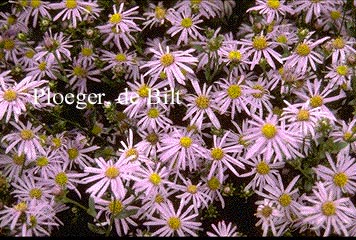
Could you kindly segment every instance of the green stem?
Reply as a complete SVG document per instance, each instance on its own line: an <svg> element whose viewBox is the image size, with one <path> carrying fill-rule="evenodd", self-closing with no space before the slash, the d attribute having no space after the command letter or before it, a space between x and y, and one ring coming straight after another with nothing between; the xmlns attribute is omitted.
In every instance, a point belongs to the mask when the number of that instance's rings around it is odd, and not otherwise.
<svg viewBox="0 0 356 240"><path fill-rule="evenodd" d="M66 196L60 200L64 203L70 203L82 209L87 212L88 210L88 208L87 208L76 201L71 199Z"/></svg>
<svg viewBox="0 0 356 240"><path fill-rule="evenodd" d="M53 52L53 54L56 60L59 65L60 69L62 73L62 77L64 78L60 79L67 83L69 83L69 81L66 75L66 73L64 67L62 63L58 57L56 53L57 52Z"/></svg>

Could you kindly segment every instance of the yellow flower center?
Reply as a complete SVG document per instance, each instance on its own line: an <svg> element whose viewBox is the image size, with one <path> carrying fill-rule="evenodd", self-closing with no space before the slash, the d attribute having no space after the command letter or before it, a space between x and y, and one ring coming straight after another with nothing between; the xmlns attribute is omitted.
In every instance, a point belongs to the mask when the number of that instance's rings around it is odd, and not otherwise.
<svg viewBox="0 0 356 240"><path fill-rule="evenodd" d="M280 1L278 0L267 0L267 6L270 8L274 9L278 9L280 6Z"/></svg>
<svg viewBox="0 0 356 240"><path fill-rule="evenodd" d="M149 95L150 88L145 84L143 84L137 91L137 93L140 97L145 98L143 97L148 97Z"/></svg>
<svg viewBox="0 0 356 240"><path fill-rule="evenodd" d="M90 48L83 48L81 51L82 55L88 57L92 55L93 54L93 50Z"/></svg>
<svg viewBox="0 0 356 240"><path fill-rule="evenodd" d="M255 93L251 95L255 98L262 98L265 92L265 91L264 87L258 84L257 84L251 88L255 90L260 90L260 93Z"/></svg>
<svg viewBox="0 0 356 240"><path fill-rule="evenodd" d="M337 173L333 176L333 180L334 184L338 186L339 187L343 187L347 184L348 180L348 176L345 173L341 172L342 173Z"/></svg>
<svg viewBox="0 0 356 240"><path fill-rule="evenodd" d="M270 168L268 164L266 162L262 161L261 162L257 164L256 169L257 173L261 175L265 175L269 173L270 172Z"/></svg>
<svg viewBox="0 0 356 240"><path fill-rule="evenodd" d="M40 167L43 167L48 165L49 163L49 161L47 157L43 156L39 157L38 157L36 161L36 165Z"/></svg>
<svg viewBox="0 0 356 240"><path fill-rule="evenodd" d="M76 148L71 148L67 150L68 156L70 160L75 160L79 155L79 150Z"/></svg>
<svg viewBox="0 0 356 240"><path fill-rule="evenodd" d="M241 60L242 56L241 52L239 51L231 50L233 51L230 51L228 55L228 59L233 62L239 62Z"/></svg>
<svg viewBox="0 0 356 240"><path fill-rule="evenodd" d="M310 106L314 108L319 107L323 105L323 99L320 95L316 95L310 98Z"/></svg>
<svg viewBox="0 0 356 240"><path fill-rule="evenodd" d="M146 140L152 144L152 145L156 144L159 140L159 138L157 134L155 133L151 133L146 136Z"/></svg>
<svg viewBox="0 0 356 240"><path fill-rule="evenodd" d="M157 194L155 198L155 202L159 204L163 202L164 200L163 196L161 194Z"/></svg>
<svg viewBox="0 0 356 240"><path fill-rule="evenodd" d="M210 100L207 96L201 95L199 96L195 99L196 106L201 109L205 109L209 107L210 101Z"/></svg>
<svg viewBox="0 0 356 240"><path fill-rule="evenodd" d="M350 140L353 134L351 133L353 132L345 132L343 136L343 138L346 142Z"/></svg>
<svg viewBox="0 0 356 240"><path fill-rule="evenodd" d="M330 10L330 15L331 19L336 20L340 18L341 16L341 12L340 12L336 10L332 10L331 12Z"/></svg>
<svg viewBox="0 0 356 240"><path fill-rule="evenodd" d="M308 121L309 119L310 114L308 110L302 109L300 110L299 111L297 115L297 120L300 121Z"/></svg>
<svg viewBox="0 0 356 240"><path fill-rule="evenodd" d="M181 24L181 26L185 28L189 28L191 27L193 23L191 18L187 17L187 18L182 19Z"/></svg>
<svg viewBox="0 0 356 240"><path fill-rule="evenodd" d="M338 74L342 76L346 76L348 73L348 67L345 65L339 65L341 66L337 66L336 70Z"/></svg>
<svg viewBox="0 0 356 240"><path fill-rule="evenodd" d="M161 177L156 173L152 173L149 178L150 182L155 185L157 186L158 185L161 183Z"/></svg>
<svg viewBox="0 0 356 240"><path fill-rule="evenodd" d="M167 67L174 63L174 56L170 53L165 53L167 54L162 55L160 59L161 64L165 67Z"/></svg>
<svg viewBox="0 0 356 240"><path fill-rule="evenodd" d="M113 14L110 18L109 22L112 24L116 24L120 23L122 19L122 15L120 13L117 13Z"/></svg>
<svg viewBox="0 0 356 240"><path fill-rule="evenodd" d="M260 210L260 214L261 213L263 217L267 218L272 214L273 210L270 206L265 206Z"/></svg>
<svg viewBox="0 0 356 240"><path fill-rule="evenodd" d="M32 50L27 50L29 51L26 51L25 55L28 59L32 59L35 54L36 53Z"/></svg>
<svg viewBox="0 0 356 240"><path fill-rule="evenodd" d="M240 86L235 84L228 86L227 92L228 96L232 99L235 99L241 96L242 92L242 90Z"/></svg>
<svg viewBox="0 0 356 240"><path fill-rule="evenodd" d="M279 35L276 40L277 42L285 44L287 43L288 39L284 34L280 35Z"/></svg>
<svg viewBox="0 0 356 240"><path fill-rule="evenodd" d="M5 41L4 39L4 49L9 51L13 49L14 49L15 45L15 44L14 40L10 39L6 39Z"/></svg>
<svg viewBox="0 0 356 240"><path fill-rule="evenodd" d="M208 180L207 184L209 188L210 189L214 191L215 190L219 189L220 185L220 183L218 179L215 176L213 177L209 180Z"/></svg>
<svg viewBox="0 0 356 240"><path fill-rule="evenodd" d="M25 161L25 155L23 154L20 155L16 154L13 156L13 161L16 165L21 166L22 166Z"/></svg>
<svg viewBox="0 0 356 240"><path fill-rule="evenodd" d="M161 73L160 71L159 77L163 80L167 79L167 75L163 70Z"/></svg>
<svg viewBox="0 0 356 240"><path fill-rule="evenodd" d="M268 123L267 123L263 125L261 129L262 134L268 139L270 139L274 137L276 136L274 135L276 135L278 131L275 125Z"/></svg>
<svg viewBox="0 0 356 240"><path fill-rule="evenodd" d="M66 8L71 9L73 9L77 7L77 1L75 0L66 0L66 5L65 3L66 7Z"/></svg>
<svg viewBox="0 0 356 240"><path fill-rule="evenodd" d="M246 147L248 146L248 141L245 140L243 135L240 135L238 139L238 143Z"/></svg>
<svg viewBox="0 0 356 240"><path fill-rule="evenodd" d="M132 157L132 160L130 161L135 161L138 157L139 156L138 152L135 148L131 148L129 149L125 152L125 154L126 158L131 157Z"/></svg>
<svg viewBox="0 0 356 240"><path fill-rule="evenodd" d="M159 110L156 108L150 108L148 112L147 111L147 116L150 118L158 118L159 116Z"/></svg>
<svg viewBox="0 0 356 240"><path fill-rule="evenodd" d="M174 230L176 230L180 229L181 226L181 222L179 218L177 217L170 217L167 222L169 227Z"/></svg>
<svg viewBox="0 0 356 240"><path fill-rule="evenodd" d="M296 53L301 56L305 56L310 55L308 54L312 51L311 50L308 44L304 43L299 43L297 47L296 48Z"/></svg>
<svg viewBox="0 0 356 240"><path fill-rule="evenodd" d="M16 17L11 15L11 16L8 17L7 22L9 25L12 25L16 23Z"/></svg>
<svg viewBox="0 0 356 240"><path fill-rule="evenodd" d="M221 160L224 156L224 151L220 148L212 148L211 153L211 157L215 160Z"/></svg>
<svg viewBox="0 0 356 240"><path fill-rule="evenodd" d="M192 143L192 139L191 138L187 136L184 136L180 138L180 145L185 148L189 148L190 147Z"/></svg>
<svg viewBox="0 0 356 240"><path fill-rule="evenodd" d="M117 168L114 166L109 166L106 170L105 172L105 176L110 179L114 179L118 176L120 172L119 172L118 168Z"/></svg>
<svg viewBox="0 0 356 240"><path fill-rule="evenodd" d="M42 190L38 188L34 188L30 190L29 194L30 198L39 200L42 196Z"/></svg>
<svg viewBox="0 0 356 240"><path fill-rule="evenodd" d="M91 131L91 133L93 133L95 135L100 135L98 134L102 133L103 128L99 125L94 125Z"/></svg>
<svg viewBox="0 0 356 240"><path fill-rule="evenodd" d="M125 62L127 59L125 54L120 53L118 54L117 54L115 58L117 60L115 61L121 62Z"/></svg>
<svg viewBox="0 0 356 240"><path fill-rule="evenodd" d="M58 173L55 177L55 183L62 187L63 187L67 184L68 180L68 177L65 172L62 172Z"/></svg>
<svg viewBox="0 0 356 240"><path fill-rule="evenodd" d="M284 207L286 207L290 205L292 201L292 199L290 195L285 193L283 193L279 198L279 203Z"/></svg>
<svg viewBox="0 0 356 240"><path fill-rule="evenodd" d="M187 192L193 194L197 193L198 188L197 187L196 185L189 185L187 188Z"/></svg>
<svg viewBox="0 0 356 240"><path fill-rule="evenodd" d="M155 17L160 20L165 18L166 13L166 9L165 9L161 7L157 6L155 9Z"/></svg>
<svg viewBox="0 0 356 240"><path fill-rule="evenodd" d="M80 66L75 66L73 69L73 74L78 77L85 77L87 73L87 71L83 68Z"/></svg>
<svg viewBox="0 0 356 240"><path fill-rule="evenodd" d="M343 49L345 45L345 42L342 37L337 37L339 38L334 39L332 43L333 47L337 49Z"/></svg>
<svg viewBox="0 0 356 240"><path fill-rule="evenodd" d="M21 130L20 135L23 140L30 140L34 138L34 134L33 131L32 131L28 129L23 129L25 130Z"/></svg>
<svg viewBox="0 0 356 240"><path fill-rule="evenodd" d="M38 65L38 69L41 71L45 71L46 69L47 63L46 62L42 62Z"/></svg>
<svg viewBox="0 0 356 240"><path fill-rule="evenodd" d="M265 37L263 36L256 36L255 38L254 36L253 43L253 47L257 50L262 50L266 48L267 48L268 45Z"/></svg>
<svg viewBox="0 0 356 240"><path fill-rule="evenodd" d="M16 91L15 91L11 89L7 89L9 90L5 90L3 94L3 99L8 102L11 102L16 100L17 99L17 95Z"/></svg>
<svg viewBox="0 0 356 240"><path fill-rule="evenodd" d="M109 211L115 216L121 213L123 209L123 205L121 201L119 200L114 200L110 202L108 206Z"/></svg>
<svg viewBox="0 0 356 240"><path fill-rule="evenodd" d="M30 4L32 8L37 8L41 6L41 1L39 0L31 0L31 3Z"/></svg>
<svg viewBox="0 0 356 240"><path fill-rule="evenodd" d="M27 211L28 207L26 203L26 202L23 201L14 206L14 208L16 211L23 212Z"/></svg>
<svg viewBox="0 0 356 240"><path fill-rule="evenodd" d="M30 217L30 228L35 228L36 227L38 222L37 223L37 219L36 216L32 215Z"/></svg>
<svg viewBox="0 0 356 240"><path fill-rule="evenodd" d="M330 216L335 215L336 211L336 207L334 203L335 202L330 201L326 201L328 202L323 203L321 208L322 212L325 216Z"/></svg>
<svg viewBox="0 0 356 240"><path fill-rule="evenodd" d="M55 149L59 149L57 148L61 147L62 143L60 138L53 138L52 141L53 144Z"/></svg>
<svg viewBox="0 0 356 240"><path fill-rule="evenodd" d="M191 0L191 4L194 5L200 4L202 1L203 0Z"/></svg>

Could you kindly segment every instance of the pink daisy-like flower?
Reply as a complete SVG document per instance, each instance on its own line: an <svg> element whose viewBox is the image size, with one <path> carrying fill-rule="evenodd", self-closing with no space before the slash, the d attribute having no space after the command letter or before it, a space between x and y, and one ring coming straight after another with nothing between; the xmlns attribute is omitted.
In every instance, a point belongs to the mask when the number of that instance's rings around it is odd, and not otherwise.
<svg viewBox="0 0 356 240"><path fill-rule="evenodd" d="M315 72L317 68L316 63L321 64L322 64L323 60L323 56L319 53L313 50L317 47L322 43L329 39L331 37L324 37L315 41L311 39L304 39L304 41L298 44L291 55L283 59L285 62L285 66L289 66L294 67L297 72L306 72L308 66L312 66L311 67Z"/></svg>
<svg viewBox="0 0 356 240"><path fill-rule="evenodd" d="M82 181L85 184L97 182L91 186L85 191L96 197L102 197L110 186L110 192L117 198L122 199L126 194L127 190L124 184L127 181L131 179L131 175L138 169L138 164L127 161L122 161L115 159L111 159L106 161L101 157L95 158L95 162L98 167L85 167L83 172L95 174L84 178Z"/></svg>
<svg viewBox="0 0 356 240"><path fill-rule="evenodd" d="M32 76L28 76L26 77L18 83L14 82L14 83L7 82L3 77L7 75L11 71L4 71L0 76L0 120L4 118L5 114L6 114L5 122L9 122L12 115L13 115L16 122L20 121L19 120L19 116L26 112L26 104L34 104L34 98L33 93L34 89L42 85L48 81L42 80L38 81L32 79Z"/></svg>
<svg viewBox="0 0 356 240"><path fill-rule="evenodd" d="M274 153L275 155L275 161L283 161L284 158L289 159L297 156L300 157L304 157L299 151L301 140L296 138L298 135L292 132L287 130L284 121L279 121L277 115L269 114L265 120L255 115L251 116L255 119L250 121L251 127L246 131L246 135L245 139L250 141L253 140L247 151L245 158L248 159L261 152L261 151L266 153L266 157L267 159L271 158Z"/></svg>
<svg viewBox="0 0 356 240"><path fill-rule="evenodd" d="M198 31L203 29L202 28L196 25L202 22L204 21L200 19L200 15L193 15L190 8L186 8L182 11L169 11L169 14L167 15L167 19L171 22L172 26L171 28L167 30L167 34L170 34L171 37L173 37L177 34L180 33L177 43L178 47L183 41L184 45L188 43L189 39L193 39L196 40L198 39L203 40L203 36Z"/></svg>
<svg viewBox="0 0 356 240"><path fill-rule="evenodd" d="M332 232L341 235L348 236L349 234L347 227L353 222L352 216L356 216L356 211L355 207L349 207L353 205L349 198L342 198L338 197L332 188L327 190L323 182L317 182L316 185L312 191L312 196L305 196L305 200L308 205L300 207L300 212L304 218L302 220L304 224L311 224L313 231L314 229L319 236L319 230L324 230L323 236L329 236Z"/></svg>
<svg viewBox="0 0 356 240"><path fill-rule="evenodd" d="M246 55L251 56L252 56L250 70L253 70L255 66L259 64L262 57L264 57L272 69L276 69L275 61L282 63L282 59L280 54L274 50L278 45L279 44L273 41L269 41L271 40L269 35L266 35L266 36L261 33L260 35L254 36L252 40L250 39L240 39L242 40L237 42L242 45L245 49Z"/></svg>
<svg viewBox="0 0 356 240"><path fill-rule="evenodd" d="M175 85L175 81L185 86L185 77L181 71L185 71L194 75L194 71L187 65L194 65L198 62L197 58L190 54L195 51L195 49L191 49L183 51L176 51L170 52L169 46L166 47L166 51L163 50L161 45L159 45L159 51L158 51L150 47L150 51L154 53L153 59L149 61L145 64L140 67L140 69L149 68L149 69L143 76L151 75L155 81L163 71L166 75L170 85L173 89Z"/></svg>
<svg viewBox="0 0 356 240"><path fill-rule="evenodd" d="M217 222L217 225L213 224L211 224L212 229L216 232L213 232L207 231L207 235L210 237L237 237L238 235L237 228L238 227L234 226L230 221L227 225L224 220Z"/></svg>
<svg viewBox="0 0 356 240"><path fill-rule="evenodd" d="M218 110L218 107L213 95L210 93L212 89L212 85L208 87L205 82L202 90L197 81L192 81L193 87L197 95L188 94L185 99L188 103L187 104L187 110L186 114L182 120L184 121L192 117L190 121L190 125L196 125L198 129L201 129L203 121L206 116L210 119L211 123L217 128L221 127L220 123L213 110Z"/></svg>
<svg viewBox="0 0 356 240"><path fill-rule="evenodd" d="M318 165L314 170L317 175L317 177L322 179L324 183L326 190L332 189L338 197L341 197L344 193L352 195L356 194L356 164L355 159L350 157L350 155L344 152L341 152L337 155L336 164L335 164L334 160L329 153L326 153L326 157L329 163L331 168L326 167L323 165Z"/></svg>
<svg viewBox="0 0 356 240"><path fill-rule="evenodd" d="M187 236L187 234L191 236L198 236L196 232L200 230L201 223L196 221L195 218L199 215L196 213L192 213L193 206L188 207L184 212L183 209L185 205L184 202L181 202L177 211L174 208L172 203L169 200L166 205L162 206L158 206L160 213L160 219L152 216L148 216L149 221L145 222L144 225L153 226L161 226L159 229L152 233L152 235L157 236Z"/></svg>
<svg viewBox="0 0 356 240"><path fill-rule="evenodd" d="M20 156L23 152L29 160L35 160L39 154L46 154L40 141L40 139L37 134L42 127L40 126L33 128L32 123L28 121L26 125L19 121L18 123L10 122L11 125L16 128L17 132L11 133L4 136L1 141L3 142L5 141L9 142L9 146L7 146L5 153L7 153L16 146L18 146L18 153Z"/></svg>
<svg viewBox="0 0 356 240"><path fill-rule="evenodd" d="M271 23L274 19L277 22L279 22L282 16L283 18L287 13L292 14L294 13L293 9L287 5L285 5L285 1L283 0L257 0L256 2L256 6L252 7L247 10L247 12L253 11L257 11L262 15L266 17L267 23Z"/></svg>

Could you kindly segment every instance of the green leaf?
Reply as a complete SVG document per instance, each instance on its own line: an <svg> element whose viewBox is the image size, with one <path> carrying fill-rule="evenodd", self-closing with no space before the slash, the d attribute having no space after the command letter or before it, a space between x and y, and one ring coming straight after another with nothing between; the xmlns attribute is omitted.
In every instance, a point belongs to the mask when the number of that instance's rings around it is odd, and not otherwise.
<svg viewBox="0 0 356 240"><path fill-rule="evenodd" d="M88 226L89 230L93 232L94 233L102 235L105 234L106 230L100 227L95 225L96 224L88 223Z"/></svg>
<svg viewBox="0 0 356 240"><path fill-rule="evenodd" d="M131 216L132 215L136 214L138 211L138 209L133 209L129 210L125 209L117 215L114 217L118 219L123 219Z"/></svg>
<svg viewBox="0 0 356 240"><path fill-rule="evenodd" d="M87 213L91 216L95 218L97 214L96 210L95 209L95 202L93 198L91 196L89 199L89 209L88 207Z"/></svg>
<svg viewBox="0 0 356 240"><path fill-rule="evenodd" d="M333 153L337 153L348 145L348 143L344 142L337 142L336 144L335 142L335 147Z"/></svg>

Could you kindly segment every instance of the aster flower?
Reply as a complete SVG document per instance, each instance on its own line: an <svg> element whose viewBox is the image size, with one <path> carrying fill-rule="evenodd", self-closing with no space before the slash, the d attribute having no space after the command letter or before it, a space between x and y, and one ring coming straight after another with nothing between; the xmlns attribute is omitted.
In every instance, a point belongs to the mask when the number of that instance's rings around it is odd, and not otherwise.
<svg viewBox="0 0 356 240"><path fill-rule="evenodd" d="M330 134L331 138L332 136L335 142L344 142L347 144L341 151L343 152L350 153L356 150L356 142L352 141L351 141L354 134L353 134L355 127L356 119L352 119L350 122L346 122L343 120L336 123L339 123L333 130Z"/></svg>
<svg viewBox="0 0 356 240"><path fill-rule="evenodd" d="M163 71L166 75L170 86L174 89L175 81L185 86L185 77L182 72L183 70L194 75L194 71L187 65L194 65L198 60L197 58L192 56L191 53L195 51L194 49L191 49L183 51L176 51L170 52L169 46L166 47L166 51L163 50L161 45L159 45L159 51L158 51L150 47L150 51L154 53L153 59L149 61L145 64L140 67L139 69L150 68L143 76L151 75L155 81Z"/></svg>
<svg viewBox="0 0 356 240"><path fill-rule="evenodd" d="M227 225L224 220L217 222L217 225L213 224L211 224L212 229L213 227L214 232L207 231L207 235L210 237L236 237L238 236L238 232L236 231L237 227L235 226L230 222Z"/></svg>
<svg viewBox="0 0 356 240"><path fill-rule="evenodd" d="M323 56L319 53L313 50L317 47L322 43L329 39L329 37L324 37L315 41L311 39L304 39L303 42L298 43L298 44L291 55L283 59L285 62L285 66L293 66L297 72L306 72L308 66L312 66L311 67L315 72L317 68L316 63L318 64L322 64L323 62Z"/></svg>
<svg viewBox="0 0 356 240"><path fill-rule="evenodd" d="M250 120L251 128L247 130L245 140L253 141L249 147L247 153L245 157L248 159L261 151L266 153L266 157L267 159L271 158L274 153L275 155L275 161L281 161L285 158L290 159L297 156L302 157L303 155L299 152L300 144L301 143L300 139L296 139L297 134L287 130L285 125L283 121L279 120L277 116L273 114L269 114L265 120L255 115L252 116L254 120Z"/></svg>
<svg viewBox="0 0 356 240"><path fill-rule="evenodd" d="M257 155L257 156L244 160L246 167L250 166L252 169L249 170L249 172L240 175L239 177L248 177L253 176L250 182L246 185L245 190L246 192L252 188L254 190L258 189L260 192L268 184L274 186L278 182L277 178L280 174L278 169L284 168L285 162L273 162L273 159L264 157L263 155Z"/></svg>
<svg viewBox="0 0 356 240"><path fill-rule="evenodd" d="M32 160L36 159L39 154L46 154L40 142L39 136L37 134L42 127L40 126L33 128L32 123L28 121L26 125L19 121L18 123L10 122L11 125L16 128L16 132L8 134L3 137L1 141L3 142L5 141L10 142L6 149L5 153L7 153L16 146L18 146L18 153L20 156L23 152L28 159Z"/></svg>
<svg viewBox="0 0 356 240"><path fill-rule="evenodd" d="M356 43L355 39L351 39L346 37L340 36L330 40L332 49L332 63L335 64L339 63L340 62L344 62L347 60L347 56L352 54L356 54L356 49L352 46Z"/></svg>
<svg viewBox="0 0 356 240"><path fill-rule="evenodd" d="M328 66L327 68L329 71L325 76L326 79L330 79L330 85L332 86L336 85L337 86L346 86L346 89L350 89L351 87L351 79L352 77L351 70L348 65L344 64L334 64L330 67Z"/></svg>
<svg viewBox="0 0 356 240"><path fill-rule="evenodd" d="M149 157L156 158L158 149L161 149L161 141L165 132L165 129L161 129L157 131L144 131L140 130L137 132L141 139L141 141L136 144L137 150L141 152L146 156Z"/></svg>
<svg viewBox="0 0 356 240"><path fill-rule="evenodd" d="M296 215L299 210L299 205L297 201L298 195L298 188L295 188L295 184L296 184L300 176L299 175L292 179L292 180L285 189L284 187L281 176L277 175L278 181L272 185L267 182L263 189L268 193L266 193L259 191L255 192L266 199L270 200L279 206L280 206L280 210L288 220L288 221L293 222L293 217L294 219Z"/></svg>
<svg viewBox="0 0 356 240"><path fill-rule="evenodd" d="M19 178L22 172L25 172L24 167L25 165L26 167L29 162L30 161L26 158L25 154L18 154L17 150L12 149L7 155L0 154L0 164L2 169L2 173L7 177L13 182L16 182Z"/></svg>
<svg viewBox="0 0 356 240"><path fill-rule="evenodd" d="M212 160L212 163L209 171L208 178L212 177L216 173L219 180L222 181L224 176L224 170L223 166L225 166L232 172L237 176L240 176L235 167L236 166L240 168L245 169L242 158L241 158L236 155L242 151L242 145L228 146L226 145L225 140L230 133L228 130L221 138L217 138L215 134L213 137L213 146L210 150L210 155L207 159Z"/></svg>
<svg viewBox="0 0 356 240"><path fill-rule="evenodd" d="M274 50L278 45L278 43L271 41L270 37L271 36L267 35L266 36L261 33L262 34L254 36L252 40L248 39L240 39L242 40L237 42L242 45L245 49L247 55L252 57L250 69L251 70L253 70L257 64L259 64L262 57L264 57L267 62L272 69L276 69L275 61L282 63L282 59L280 54Z"/></svg>
<svg viewBox="0 0 356 240"><path fill-rule="evenodd" d="M11 192L16 198L24 201L27 202L33 201L38 202L50 202L50 200L53 196L51 193L51 189L43 183L39 183L34 179L30 173L28 174L24 174L19 178L17 182L12 183L13 188L15 189Z"/></svg>
<svg viewBox="0 0 356 240"><path fill-rule="evenodd" d="M33 17L32 22L33 29L34 28L38 25L38 17L51 19L51 16L49 12L50 8L50 3L45 1L37 0L31 0L33 1L29 1L29 3L26 7L24 11L25 11L27 16L25 20L25 22L28 22L30 17Z"/></svg>
<svg viewBox="0 0 356 240"><path fill-rule="evenodd" d="M101 157L95 159L95 162L98 166L98 168L92 167L85 167L83 172L89 173L93 173L94 175L86 177L82 180L84 184L90 183L96 181L96 183L89 187L86 191L87 192L94 196L99 198L103 196L110 186L111 193L117 198L122 199L126 194L126 189L124 184L131 179L131 175L138 169L138 165L134 163L128 163L128 161L122 161L114 159L115 161L112 159L106 161Z"/></svg>
<svg viewBox="0 0 356 240"><path fill-rule="evenodd" d="M118 198L112 196L110 201L105 199L99 198L94 199L95 203L95 207L98 211L96 218L98 219L102 216L106 217L105 218L105 222L100 222L96 224L99 226L105 226L110 224L112 218L113 216L115 227L116 233L120 236L124 236L128 234L130 226L137 227L137 223L134 219L136 214L125 217L118 217L126 211L138 211L138 207L131 205L134 200L134 196Z"/></svg>
<svg viewBox="0 0 356 240"><path fill-rule="evenodd" d="M33 59L37 60L45 58L48 59L54 59L59 58L57 59L62 60L64 55L67 59L71 60L71 53L69 49L74 45L69 44L70 40L65 37L63 32L57 32L53 34L51 29L50 27L48 31L44 33L43 40L42 44L37 45L36 49L35 47L36 53ZM68 0L69 2L71 1L75 2L77 0Z"/></svg>
<svg viewBox="0 0 356 240"><path fill-rule="evenodd" d="M267 235L269 228L272 232L273 236L280 236L287 230L286 226L289 224L283 220L283 213L282 213L280 208L273 202L267 199L265 199L261 201L257 201L256 204L258 205L256 214L254 215L259 219L257 223L254 225L259 226L261 225L263 232L262 236L267 236Z"/></svg>
<svg viewBox="0 0 356 240"><path fill-rule="evenodd" d="M323 230L323 236L329 236L332 232L341 235L347 236L349 235L348 231L346 227L350 225L352 221L351 217L356 214L355 209L350 207L351 203L349 198L341 198L337 196L333 189L326 190L325 185L321 182L317 182L315 188L313 188L311 196L305 196L305 199L308 205L300 207L300 212L303 217L303 223L307 224L311 224L313 230Z"/></svg>
<svg viewBox="0 0 356 240"><path fill-rule="evenodd" d="M191 8L185 8L184 10L180 11L170 11L167 15L167 19L171 22L172 26L172 27L167 30L167 34L170 34L171 37L173 37L177 34L180 33L177 43L178 47L181 43L182 42L187 45L189 39L193 39L196 40L198 39L203 40L203 39L202 35L198 31L203 29L202 28L196 25L202 22L204 21L200 19L200 15L193 15L190 9Z"/></svg>
<svg viewBox="0 0 356 240"><path fill-rule="evenodd" d="M184 206L183 202L181 202L177 211L174 208L172 203L169 200L165 206L158 206L160 213L160 219L152 216L148 216L148 221L144 223L144 225L153 226L161 226L159 229L152 233L153 236L186 236L187 234L191 236L197 236L196 231L200 230L201 223L196 221L195 218L199 215L196 213L192 213L193 206L188 207L184 212L183 210Z"/></svg>
<svg viewBox="0 0 356 240"><path fill-rule="evenodd" d="M219 200L221 203L221 207L224 208L225 206L225 202L223 197L221 193L222 188L224 181L228 178L228 174L225 174L221 182L217 177L218 176L213 176L210 178L205 178L207 177L202 178L203 182L202 187L202 191L210 197L212 203L213 201ZM223 172L226 172L227 168L227 167L224 166Z"/></svg>
<svg viewBox="0 0 356 240"><path fill-rule="evenodd" d="M145 28L149 26L151 28L150 29L155 26L162 26L165 22L167 19L167 9L163 6L163 2L161 0L157 5L153 3L149 3L149 10L142 14L146 17L146 21L143 23L144 27Z"/></svg>
<svg viewBox="0 0 356 240"><path fill-rule="evenodd" d="M28 170L29 175L33 176L37 176L42 178L44 179L48 179L49 173L52 169L54 167L59 164L63 164L63 160L60 154L50 149L45 149L46 153L45 155L41 155L37 157L34 162L33 160L34 166L29 169Z"/></svg>
<svg viewBox="0 0 356 240"><path fill-rule="evenodd" d="M25 71L26 71L28 76L33 76L31 77L35 80L39 80L44 78L57 79L56 75L59 71L59 67L53 55L49 55L46 57L42 58L33 61L33 66L31 67L26 68Z"/></svg>
<svg viewBox="0 0 356 240"><path fill-rule="evenodd" d="M92 43L91 44L88 40L84 40L84 42L81 46L81 50L78 57L78 62L82 63L85 66L90 66L95 60L98 56L96 52L96 50Z"/></svg>
<svg viewBox="0 0 356 240"><path fill-rule="evenodd" d="M167 106L163 105L152 104L146 109L144 109L142 113L138 114L136 116L138 120L137 125L138 125L140 129L157 130L166 128L171 125L172 125L173 122L167 117L169 114L169 109Z"/></svg>
<svg viewBox="0 0 356 240"><path fill-rule="evenodd" d="M330 154L326 152L326 157L331 167L331 169L323 165L319 165L315 168L313 168L319 179L323 180L324 186L327 191L331 189L335 193L337 197L342 197L343 193L352 195L356 193L356 166L355 159L351 157L346 152L340 152L337 156L336 163L335 165L334 160Z"/></svg>
<svg viewBox="0 0 356 240"><path fill-rule="evenodd" d="M4 36L0 38L0 42L2 46L5 56L4 55L5 60L9 61L18 62L18 57L20 54L20 49L24 46L23 42L21 42L16 38L13 36L8 36L4 35Z"/></svg>
<svg viewBox="0 0 356 240"><path fill-rule="evenodd" d="M222 78L217 83L219 87L214 93L215 97L215 101L216 101L219 107L220 113L223 114L227 112L231 112L231 119L234 119L237 112L241 113L243 109L247 114L251 114L247 107L250 102L251 94L259 93L259 91L251 89L250 87L244 84L245 80L245 75L237 76L236 74L232 74L237 71L234 71L228 78L229 79ZM230 107L232 109L229 111Z"/></svg>
<svg viewBox="0 0 356 240"><path fill-rule="evenodd" d="M93 8L97 7L97 4L95 3L85 1L77 0L63 0L62 2L58 3L51 3L50 5L51 9L60 10L61 10L55 17L54 15L53 21L57 21L58 19L62 17L62 21L69 20L72 24L75 29L77 26L77 21L81 22L82 20L82 16L86 11L86 13L90 13L89 9L88 11L88 6Z"/></svg>
<svg viewBox="0 0 356 240"><path fill-rule="evenodd" d="M0 120L4 118L5 114L6 114L5 122L8 122L13 114L16 123L19 121L19 116L26 112L26 104L31 103L29 104L34 104L34 99L33 92L35 88L37 88L48 81L42 80L38 81L34 80L33 81L31 76L27 76L18 83L13 84L6 82L2 77L6 75L11 71L6 71L1 74L0 81Z"/></svg>
<svg viewBox="0 0 356 240"><path fill-rule="evenodd" d="M293 9L287 5L285 5L285 1L281 0L257 0L255 6L248 9L246 12L254 11L258 11L261 15L265 16L267 23L271 23L273 20L277 22L279 22L282 16L283 18L287 13L292 14L294 13Z"/></svg>
<svg viewBox="0 0 356 240"><path fill-rule="evenodd" d="M295 13L299 14L302 12L306 12L305 19L305 23L309 23L312 19L313 17L316 18L323 15L323 14L327 14L328 10L329 9L333 7L335 5L336 1L332 1L320 0L316 1L304 0L300 0L296 1L293 1L292 5L293 5Z"/></svg>
<svg viewBox="0 0 356 240"><path fill-rule="evenodd" d="M167 162L171 169L175 168L178 170L185 170L188 166L190 171L196 170L198 166L198 159L206 155L206 150L203 146L204 142L199 138L191 131L183 130L177 128L173 128L171 132L163 135L161 141L162 142L161 146L158 150L160 158L162 162Z"/></svg>
<svg viewBox="0 0 356 240"><path fill-rule="evenodd" d="M201 0L197 1L180 1L179 3L175 4L175 8L180 12L185 10L186 9L192 9L196 11L201 15L208 19L219 15L221 11L220 5L219 3L223 2L220 0L212 1L206 0Z"/></svg>
<svg viewBox="0 0 356 240"><path fill-rule="evenodd" d="M175 189L168 189L166 190L155 194L147 195L140 195L139 198L142 202L141 207L138 212L137 214L141 216L140 220L141 219L145 219L147 216L151 216L159 212L158 206L165 204L169 201L169 197L178 191Z"/></svg>
<svg viewBox="0 0 356 240"><path fill-rule="evenodd" d="M177 193L176 198L181 199L181 201L184 201L186 206L192 204L194 207L195 212L197 213L203 208L207 208L208 204L211 200L210 196L203 192L202 185L202 181L197 184L192 184L192 181L189 179L184 179L184 178L180 180L182 180L184 185L172 184L171 183L171 188L179 190L184 193L178 194Z"/></svg>
<svg viewBox="0 0 356 240"><path fill-rule="evenodd" d="M205 82L203 85L203 90L199 85L198 81L192 81L193 87L197 95L190 94L184 99L188 102L187 106L187 110L186 114L182 120L184 121L192 117L190 124L196 125L200 130L205 117L207 115L213 125L217 128L221 127L220 123L213 110L218 110L218 107L212 94L210 93L212 89L212 85L208 87Z"/></svg>

